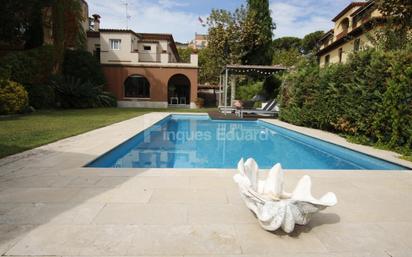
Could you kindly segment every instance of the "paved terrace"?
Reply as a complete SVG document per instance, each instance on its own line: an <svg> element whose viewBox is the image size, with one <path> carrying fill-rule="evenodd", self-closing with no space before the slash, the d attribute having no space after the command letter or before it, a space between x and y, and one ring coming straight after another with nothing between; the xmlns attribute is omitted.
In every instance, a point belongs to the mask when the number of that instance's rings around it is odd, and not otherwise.
<svg viewBox="0 0 412 257"><path fill-rule="evenodd" d="M167 115L166 113L152 113L41 147L30 151L0 160L0 255L13 256L181 256L224 256L335 257L406 257L412 255L412 174L408 172L350 171L287 171L286 182L289 189L293 187L301 175L309 173L312 177L316 196L327 191L333 191L338 195L339 205L318 214L307 227L299 227L292 235L266 232L260 228L251 212L246 209L239 196L232 178L235 170L102 169L80 168L86 163ZM304 128L304 132L344 142L335 135ZM394 159L394 154L365 147L360 148ZM286 125L277 121L272 121L281 125Z"/></svg>

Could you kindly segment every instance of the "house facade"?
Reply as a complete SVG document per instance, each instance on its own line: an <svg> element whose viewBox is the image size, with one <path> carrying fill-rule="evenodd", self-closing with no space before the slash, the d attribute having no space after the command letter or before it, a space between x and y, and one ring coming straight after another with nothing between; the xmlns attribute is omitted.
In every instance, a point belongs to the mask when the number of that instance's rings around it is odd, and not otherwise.
<svg viewBox="0 0 412 257"><path fill-rule="evenodd" d="M320 66L326 66L335 63L345 63L350 53L372 45L369 38L369 33L375 29L380 24L385 21L373 0L368 2L354 2L350 4L344 9L332 20L335 24L334 28L324 34L319 43L321 48L317 54L319 59Z"/></svg>
<svg viewBox="0 0 412 257"><path fill-rule="evenodd" d="M181 63L174 39L172 34L138 33L131 30L115 29L100 29L100 16L93 14L92 30L88 31L88 50L99 59L107 81L107 90L113 93L117 98L119 107L167 108L172 107L195 108L195 102L197 98L198 72L198 59L196 54L191 55L190 63Z"/></svg>

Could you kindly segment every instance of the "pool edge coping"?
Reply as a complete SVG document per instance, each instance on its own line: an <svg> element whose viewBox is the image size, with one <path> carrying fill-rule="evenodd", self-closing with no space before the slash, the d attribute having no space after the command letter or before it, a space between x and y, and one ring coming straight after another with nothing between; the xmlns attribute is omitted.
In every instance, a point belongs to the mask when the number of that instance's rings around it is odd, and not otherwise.
<svg viewBox="0 0 412 257"><path fill-rule="evenodd" d="M311 128L297 126L275 119L267 119L263 118L256 121L262 121L277 126L308 136L358 152L408 168L410 170L356 170L365 172L376 171L391 172L412 173L412 162L404 160L398 158L400 155L394 152L385 150L377 149L370 146L350 143L344 138L336 134L329 132ZM132 135L118 140L115 145L106 147L97 153L90 159L80 161L75 166L69 169L94 169L107 170L111 168L106 168L84 167L88 164L123 143L132 138L132 137L148 128L154 124L166 118L171 115L209 115L205 112L200 112L196 113L188 112L166 112L151 112L125 120L92 130L85 132L81 134L66 138L22 152L2 158L0 160L0 168L19 161L32 155L36 155L65 141L70 141L78 137L79 137L115 126L121 123L129 122L136 119L141 119L149 115L151 119L152 124L144 127ZM210 170L217 170L216 168L210 169L194 169L203 171ZM314 171L323 172L328 172L332 170L323 170L319 169ZM328 139L327 136L333 136L336 141ZM161 115L163 117L152 117L153 114ZM160 170L165 168L150 168L156 170ZM218 168L218 170L228 170L224 168ZM351 171L349 170L343 170L342 172L347 171ZM136 170L140 168L132 168ZM298 171L306 171L305 169ZM315 133L320 133L320 136Z"/></svg>
<svg viewBox="0 0 412 257"><path fill-rule="evenodd" d="M412 170L412 162L398 158L401 154L392 151L379 149L370 146L348 142L346 139L334 133L317 129L299 126L295 125L282 121L278 119L258 119L258 121L264 122L273 125L299 133L316 139L342 147L376 158L392 163L396 165L403 166ZM333 139L329 139L328 136L336 138ZM318 133L325 135L318 135Z"/></svg>
<svg viewBox="0 0 412 257"><path fill-rule="evenodd" d="M270 125L278 126L285 129L288 129L297 133L307 136L332 144L357 152L385 161L410 169L408 170L383 170L387 172L395 171L406 172L412 172L412 163L401 159L395 156L401 156L398 153L390 151L373 148L374 147L358 144L350 143L344 138L336 134L326 131L305 127L298 126L276 119L270 119L260 118L255 121L264 122ZM131 139L138 134L157 123L173 115L188 115L197 116L208 115L208 113L201 112L197 113L185 112L151 112L138 117L142 117L148 114L156 113L166 115L162 118L158 119L151 125L143 129L132 136L123 140L113 147L105 151L91 160L81 165L81 168L89 169L94 167L86 167L88 165L117 147ZM340 140L336 141L327 138L326 136L331 136ZM328 171L328 169L320 169L316 171ZM317 135L315 133L325 134L325 136ZM381 171L379 170L362 170L365 171ZM153 169L163 169L161 168L150 168ZM102 169L109 169L107 168L99 168ZM368 148L366 149L360 149L362 148ZM366 151L370 149L370 152ZM169 169L175 169L174 167ZM225 168L219 168L225 170Z"/></svg>

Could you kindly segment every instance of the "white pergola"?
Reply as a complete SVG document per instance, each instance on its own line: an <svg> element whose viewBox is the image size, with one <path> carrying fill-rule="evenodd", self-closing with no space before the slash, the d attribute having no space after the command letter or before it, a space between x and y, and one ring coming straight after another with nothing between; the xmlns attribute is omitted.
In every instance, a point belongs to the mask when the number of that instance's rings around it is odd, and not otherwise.
<svg viewBox="0 0 412 257"><path fill-rule="evenodd" d="M227 65L222 71L219 78L219 106L222 106L222 101L224 108L228 107L228 101L227 97L228 91L228 79L230 75L260 75L268 77L278 72L287 70L287 68L279 65L270 66L254 65ZM234 95L232 94L231 98L231 102L233 102Z"/></svg>

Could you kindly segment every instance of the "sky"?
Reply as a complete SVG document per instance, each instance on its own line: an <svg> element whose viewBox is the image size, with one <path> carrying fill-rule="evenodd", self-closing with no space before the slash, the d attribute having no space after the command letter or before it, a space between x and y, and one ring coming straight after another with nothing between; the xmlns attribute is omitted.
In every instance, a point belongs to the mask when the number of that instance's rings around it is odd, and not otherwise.
<svg viewBox="0 0 412 257"><path fill-rule="evenodd" d="M95 13L101 15L101 28L128 28L137 32L168 33L173 34L175 41L184 42L188 42L193 39L195 33L206 33L207 29L200 24L199 17L205 21L212 9L219 9L234 10L241 5L245 5L247 0L88 0L90 16ZM289 36L302 37L307 34L318 30L322 30L326 31L332 28L333 24L330 20L352 1L348 0L270 0L270 7L273 19L276 24L276 28L274 32L275 38ZM127 3L129 19L126 19L126 1Z"/></svg>

